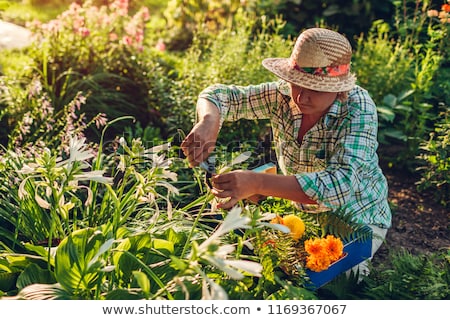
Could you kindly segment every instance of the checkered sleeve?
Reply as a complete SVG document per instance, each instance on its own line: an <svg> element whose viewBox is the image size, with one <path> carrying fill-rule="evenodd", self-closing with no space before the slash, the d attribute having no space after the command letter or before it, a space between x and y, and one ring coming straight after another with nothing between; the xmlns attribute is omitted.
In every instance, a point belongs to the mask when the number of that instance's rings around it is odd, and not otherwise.
<svg viewBox="0 0 450 320"><path fill-rule="evenodd" d="M210 101L219 108L221 115L221 123L224 121L235 121L239 119L266 119L270 118L271 110L276 107L277 95L277 82L270 82L257 85L245 86L241 86L218 84L213 85L207 88L200 93L199 97L204 98Z"/></svg>

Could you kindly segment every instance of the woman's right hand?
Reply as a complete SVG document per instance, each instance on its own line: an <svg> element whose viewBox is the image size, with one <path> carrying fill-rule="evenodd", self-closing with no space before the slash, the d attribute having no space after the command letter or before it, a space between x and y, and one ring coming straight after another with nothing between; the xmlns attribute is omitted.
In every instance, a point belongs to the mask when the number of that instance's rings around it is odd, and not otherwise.
<svg viewBox="0 0 450 320"><path fill-rule="evenodd" d="M181 148L189 163L190 167L194 167L198 165L205 160L208 156L214 149L216 144L217 136L217 130L211 125L206 121L201 121L195 125L190 132L182 142L181 144Z"/></svg>
<svg viewBox="0 0 450 320"><path fill-rule="evenodd" d="M205 160L214 149L216 144L218 134L220 125L220 113L218 108L213 103L206 99L200 98L198 100L196 109L198 117L198 121L197 123L186 137L181 144L181 148L189 163L190 167L195 167Z"/></svg>

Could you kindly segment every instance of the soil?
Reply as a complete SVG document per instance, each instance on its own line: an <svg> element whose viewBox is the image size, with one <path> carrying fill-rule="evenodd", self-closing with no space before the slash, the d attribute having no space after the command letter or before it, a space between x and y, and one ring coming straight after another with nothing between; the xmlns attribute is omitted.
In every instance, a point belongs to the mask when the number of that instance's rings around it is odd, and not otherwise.
<svg viewBox="0 0 450 320"><path fill-rule="evenodd" d="M431 254L436 252L450 249L450 234L449 221L450 215L449 209L438 203L434 200L434 196L432 192L419 192L415 184L420 178L407 171L395 169L391 169L385 166L381 165L389 185L389 198L393 209L392 226L388 232L386 237L386 241L380 248L373 258L374 266L378 263L388 263L389 255L392 252L404 249L415 255L424 254Z"/></svg>

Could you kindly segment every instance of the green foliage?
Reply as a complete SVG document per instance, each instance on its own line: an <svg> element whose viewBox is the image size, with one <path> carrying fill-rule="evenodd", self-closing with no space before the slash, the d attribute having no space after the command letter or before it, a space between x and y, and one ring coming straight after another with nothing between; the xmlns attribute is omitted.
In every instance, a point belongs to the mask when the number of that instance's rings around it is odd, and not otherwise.
<svg viewBox="0 0 450 320"><path fill-rule="evenodd" d="M157 112L161 102L152 95L159 94L158 88L159 74L167 74L167 64L164 68L159 60L157 51L147 47L145 28L150 16L147 7L143 7L131 14L128 7L115 1L107 6L95 7L88 1L81 6L74 3L55 19L44 23L35 23L30 27L34 34L36 44L28 47L28 53L34 62L33 67L42 79L43 88L49 95L57 111L79 92L91 97L86 103L86 111L88 115L106 112L114 118L125 115L133 115L145 126L150 125L157 126L161 120ZM118 132L123 131L119 124Z"/></svg>
<svg viewBox="0 0 450 320"><path fill-rule="evenodd" d="M399 93L409 88L405 83L410 83L413 78L413 71L411 67L414 57L407 47L402 43L390 38L390 29L388 24L382 21L375 21L371 29L365 37L359 37L355 53L353 58L354 60L352 65L357 75L358 83L368 91L378 105L386 95L393 93Z"/></svg>
<svg viewBox="0 0 450 320"><path fill-rule="evenodd" d="M291 40L286 40L278 33L283 24L281 20L253 20L243 12L238 12L234 18L237 26L225 28L216 35L210 35L206 29L200 30L193 43L180 62L179 77L171 89L175 100L170 111L170 116L167 116L169 128L179 128L186 132L190 130L195 117L194 108L198 95L203 89L212 84L219 83L245 85L275 80L275 77L262 67L261 62L264 58L272 56L289 56L292 45ZM243 121L236 123L224 125L223 133L219 138L218 144L227 147L228 151L237 150L244 136L254 149L268 130L266 122ZM261 23L261 31L255 34L253 33L255 24ZM178 94L183 91L183 95ZM229 144L234 141L234 145Z"/></svg>
<svg viewBox="0 0 450 320"><path fill-rule="evenodd" d="M441 99L448 100L446 96L434 88L443 85L449 81L441 71L449 61L446 53L448 46L444 40L448 35L448 24L442 23L439 19L428 16L430 7L429 1L403 1L404 7L400 7L400 2L395 2L398 6L395 17L395 22L391 28L384 21L376 21L366 37L359 38L356 52L354 58L354 64L358 77L359 83L369 91L378 107L380 123L379 137L382 144L395 146L403 151L391 156L399 165L410 169L415 167L420 143L424 137L431 131L430 125L441 111Z"/></svg>
<svg viewBox="0 0 450 320"><path fill-rule="evenodd" d="M100 129L105 123L105 113L99 113L88 119L83 109L86 102L86 97L80 92L74 93L73 99L68 101L66 105L60 105L58 109L49 95L44 89L40 78L35 78L23 88L21 84L16 82L7 83L9 77L5 77L5 85L1 93L0 100L5 106L0 115L0 118L6 123L8 131L8 139L4 139L4 145L8 145L12 148L21 146L25 147L29 145L45 145L51 148L58 147L61 143L67 144L67 134L75 134L81 137L88 128L95 125L96 129Z"/></svg>
<svg viewBox="0 0 450 320"><path fill-rule="evenodd" d="M74 232L62 241L58 246L55 257L55 277L64 289L79 299L88 298L93 298L88 293L96 286L99 275L105 266L106 262L102 257L105 252L113 245L113 239L106 240L101 232L97 232L91 229L82 229Z"/></svg>
<svg viewBox="0 0 450 320"><path fill-rule="evenodd" d="M400 250L390 253L388 263L375 267L372 264L370 274L359 279L358 273L342 274L318 290L317 294L320 299L335 299L356 300L365 299L388 300L444 300L450 298L449 277L449 253L444 251L428 254L420 254L414 255L405 250Z"/></svg>
<svg viewBox="0 0 450 320"><path fill-rule="evenodd" d="M407 300L441 299L445 300L450 298L449 277L450 266L449 253L444 251L426 255L413 255L405 250L391 253L391 258L392 266L378 269L376 273L372 272L369 278L366 279L366 287L363 295L370 299L409 299Z"/></svg>
<svg viewBox="0 0 450 320"><path fill-rule="evenodd" d="M339 31L347 35L350 41L353 42L353 38L359 36L360 33L364 33L369 30L373 21L380 19L387 20L391 18L391 13L393 9L392 0L386 0L379 1L371 0L360 0L356 1L336 0L308 1L289 0L273 1L266 1L253 1L261 14L267 14L271 19L276 14L280 14L287 23L283 33L296 36L301 29L322 25L330 26L334 29L339 29Z"/></svg>
<svg viewBox="0 0 450 320"><path fill-rule="evenodd" d="M397 96L392 94L388 94L383 97L382 104L377 105L377 108L379 120L379 131L378 138L380 143L384 144L388 144L389 140L400 141L404 142L407 141L407 137L404 131L400 129L393 125L398 114L407 113L412 111L410 107L402 103L404 99L405 99L414 92L410 90L406 92L402 92Z"/></svg>
<svg viewBox="0 0 450 320"><path fill-rule="evenodd" d="M363 240L363 241L371 238L373 232L365 224L354 221L354 219L350 213L345 213L338 211L328 211L330 212L318 213L317 219L322 227L322 235L328 234L332 234L346 241L349 241L354 239Z"/></svg>
<svg viewBox="0 0 450 320"><path fill-rule="evenodd" d="M56 17L62 10L64 10L68 3L61 3L61 1L53 1L53 3L42 3L38 6L33 6L31 1L16 0L2 1L0 3L0 18L5 21L11 22L19 25L24 26L30 21L36 20L46 21Z"/></svg>
<svg viewBox="0 0 450 320"><path fill-rule="evenodd" d="M445 112L442 116L441 120L436 123L434 132L430 133L429 140L421 143L421 152L418 158L424 161L424 165L416 169L421 172L421 179L417 182L419 191L428 190L434 193L436 201L440 203L445 207L449 207L450 183L450 156L449 152L450 140L450 125L448 117L449 112Z"/></svg>

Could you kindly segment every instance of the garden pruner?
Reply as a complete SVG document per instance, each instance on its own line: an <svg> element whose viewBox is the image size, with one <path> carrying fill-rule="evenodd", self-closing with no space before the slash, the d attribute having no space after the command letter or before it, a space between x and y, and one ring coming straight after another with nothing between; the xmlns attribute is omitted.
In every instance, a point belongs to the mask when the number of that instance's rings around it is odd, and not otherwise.
<svg viewBox="0 0 450 320"><path fill-rule="evenodd" d="M212 176L216 174L216 166L215 168L216 162L216 157L214 156L209 156L205 161L201 162L199 166L204 170L205 170L206 174L205 178L205 182L209 188L213 189L211 181Z"/></svg>

